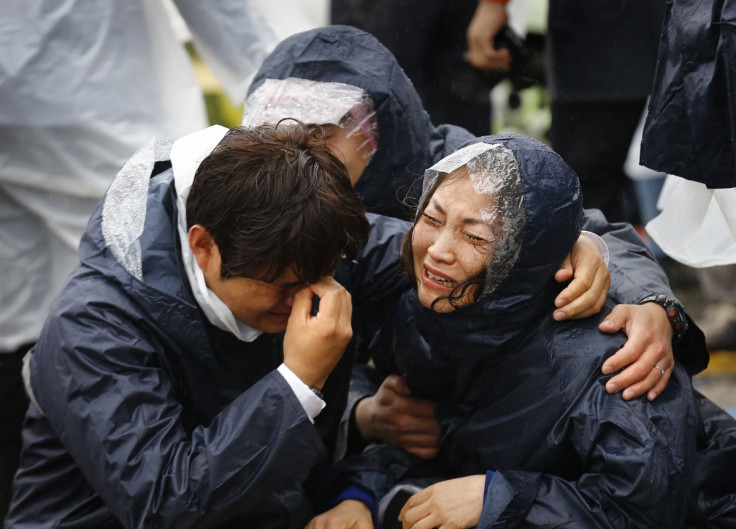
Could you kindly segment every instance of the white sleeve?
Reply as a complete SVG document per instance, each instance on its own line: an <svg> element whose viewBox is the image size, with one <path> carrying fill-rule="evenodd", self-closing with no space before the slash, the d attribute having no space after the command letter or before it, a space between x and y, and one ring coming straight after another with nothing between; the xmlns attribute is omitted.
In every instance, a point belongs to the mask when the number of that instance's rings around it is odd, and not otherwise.
<svg viewBox="0 0 736 529"><path fill-rule="evenodd" d="M264 59L276 45L277 37L272 27L254 7L249 0L210 0L206 2L199 0L173 0L192 35L192 39L197 50L224 88L234 105L238 105L244 101L249 83Z"/></svg>
<svg viewBox="0 0 736 529"><path fill-rule="evenodd" d="M307 385L284 364L282 363L277 370L284 378L295 394L311 421L314 422L314 418L322 411L326 404L323 400L318 397Z"/></svg>
<svg viewBox="0 0 736 529"><path fill-rule="evenodd" d="M598 235L592 232L591 232L582 229L581 234L584 235L592 241L597 246L606 265L609 265L610 256L608 247L605 241Z"/></svg>

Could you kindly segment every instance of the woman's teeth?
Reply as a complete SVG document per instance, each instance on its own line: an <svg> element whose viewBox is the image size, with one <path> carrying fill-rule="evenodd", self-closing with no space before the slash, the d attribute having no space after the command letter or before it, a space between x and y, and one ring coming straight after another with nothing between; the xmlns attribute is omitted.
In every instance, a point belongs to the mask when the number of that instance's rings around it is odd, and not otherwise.
<svg viewBox="0 0 736 529"><path fill-rule="evenodd" d="M427 270L427 274L429 278L442 284L448 287L453 287L455 286L455 282L451 280L434 274Z"/></svg>

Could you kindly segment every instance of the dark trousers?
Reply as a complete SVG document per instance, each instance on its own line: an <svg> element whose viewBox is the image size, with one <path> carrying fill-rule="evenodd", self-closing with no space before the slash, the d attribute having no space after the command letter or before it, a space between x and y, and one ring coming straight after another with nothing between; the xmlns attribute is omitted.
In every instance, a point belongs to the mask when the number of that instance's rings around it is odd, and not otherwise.
<svg viewBox="0 0 736 529"><path fill-rule="evenodd" d="M12 481L17 468L22 444L21 435L22 424L29 401L26 394L21 374L23 356L32 345L26 345L12 353L4 354L0 353L0 521L5 520L12 495Z"/></svg>
<svg viewBox="0 0 736 529"><path fill-rule="evenodd" d="M633 136L646 104L645 100L632 101L592 102L552 102L550 138L553 149L574 169L579 176L585 207L601 209L610 222L624 221L636 224L640 222L632 185L623 168Z"/></svg>
<svg viewBox="0 0 736 529"><path fill-rule="evenodd" d="M415 86L431 119L434 124L450 123L464 127L477 136L490 134L491 118L490 85L483 74L473 68L463 57L467 50L466 31L477 5L477 0L339 0L332 2L332 22L353 25L375 35L395 56L397 61Z"/></svg>

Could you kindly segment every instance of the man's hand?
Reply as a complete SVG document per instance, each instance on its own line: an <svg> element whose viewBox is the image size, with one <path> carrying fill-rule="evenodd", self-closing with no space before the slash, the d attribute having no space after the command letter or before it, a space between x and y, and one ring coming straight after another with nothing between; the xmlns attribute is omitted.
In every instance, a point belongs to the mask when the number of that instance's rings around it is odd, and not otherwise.
<svg viewBox="0 0 736 529"><path fill-rule="evenodd" d="M361 400L357 405L355 411L356 424L364 439L371 441L375 440L401 447L411 453L424 458L431 458L437 455L439 447L439 438L441 429L434 417L434 403L412 396L403 378L397 375L390 375L384 381L375 395Z"/></svg>
<svg viewBox="0 0 736 529"><path fill-rule="evenodd" d="M674 357L672 347L673 332L664 308L655 303L645 303L641 305L617 305L601 323L599 329L604 332L613 333L623 329L628 337L626 344L619 351L604 362L601 370L605 375L626 367L626 369L608 381L605 388L610 394L623 390L623 400L630 400L647 392L647 398L651 401L661 394L668 382L674 365ZM662 367L664 373L654 366Z"/></svg>
<svg viewBox="0 0 736 529"><path fill-rule="evenodd" d="M306 529L374 529L371 512L363 502L356 500L344 500L336 506L328 511L312 519L306 527Z"/></svg>
<svg viewBox="0 0 736 529"><path fill-rule="evenodd" d="M555 300L556 309L553 314L553 318L558 321L566 319L580 319L596 314L601 310L605 302L611 282L610 273L596 244L584 235L581 235L555 275L555 279L559 282L563 282L573 278L570 284L560 292Z"/></svg>
<svg viewBox="0 0 736 529"><path fill-rule="evenodd" d="M509 50L504 48L494 49L494 40L500 29L507 25L508 17L505 4L480 0L466 32L468 48L468 59L474 68L501 71L508 71L511 66L511 55Z"/></svg>
<svg viewBox="0 0 736 529"><path fill-rule="evenodd" d="M327 277L296 293L284 339L284 364L306 384L321 389L329 375L339 361L352 335L351 318L352 312L351 295L331 277ZM320 298L319 311L315 316L311 316L312 298L315 294Z"/></svg>
<svg viewBox="0 0 736 529"><path fill-rule="evenodd" d="M412 496L406 503L399 514L399 519L402 523L404 529L463 529L477 526L482 512L485 481L485 475L474 475L466 477L444 481L426 488Z"/></svg>

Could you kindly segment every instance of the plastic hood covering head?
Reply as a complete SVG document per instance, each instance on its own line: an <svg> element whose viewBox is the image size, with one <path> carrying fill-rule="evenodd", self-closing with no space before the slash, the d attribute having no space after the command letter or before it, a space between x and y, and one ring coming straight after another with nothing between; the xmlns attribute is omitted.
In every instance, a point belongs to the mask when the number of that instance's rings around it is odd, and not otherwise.
<svg viewBox="0 0 736 529"><path fill-rule="evenodd" d="M374 103L363 89L342 83L313 81L299 78L268 79L248 97L245 103L242 126L256 126L269 123L276 124L286 117L293 118L305 123L339 126L345 130L348 138L359 134L364 141L357 150L365 158L371 158L378 146L379 133Z"/></svg>
<svg viewBox="0 0 736 529"><path fill-rule="evenodd" d="M501 192L508 195L501 203L503 207L487 212L494 220L503 219L504 232L500 251L496 253L489 268L488 285L478 301L448 313L439 315L421 306L417 299L417 325L430 343L437 341L443 343L442 349L456 356L470 356L487 355L493 348L488 345L500 345L517 336L531 321L548 311L559 288L554 279L555 272L578 238L583 220L582 198L576 173L551 149L539 141L522 135L506 134L481 137L462 149L458 154L474 152L467 148L477 149L469 166L469 174L483 173L489 167L500 175L476 180L478 189ZM448 169L457 164L449 157L438 167ZM430 181L436 177L436 166L426 173Z"/></svg>
<svg viewBox="0 0 736 529"><path fill-rule="evenodd" d="M244 113L248 119L257 111L252 109L250 96L269 80L294 78L347 85L361 89L373 102L380 135L376 151L355 187L369 211L400 218L410 218L412 207L405 207L404 203L415 206L422 188L418 184L425 169L449 153L444 148L454 149L474 136L460 127L448 126L435 127L422 107L418 94L392 54L373 36L356 28L347 26L328 26L296 34L282 41L264 61L249 88ZM332 96L326 92L323 101Z"/></svg>
<svg viewBox="0 0 736 529"><path fill-rule="evenodd" d="M448 174L465 165L476 193L486 195L489 199L491 206L480 211L481 217L493 234L493 258L487 269L483 295L490 293L506 277L517 260L523 239L526 220L526 214L523 207L523 197L518 165L512 151L499 144L481 143L470 144L437 163L426 171L423 186L423 193L420 202L423 208L436 189L437 178L443 173Z"/></svg>

